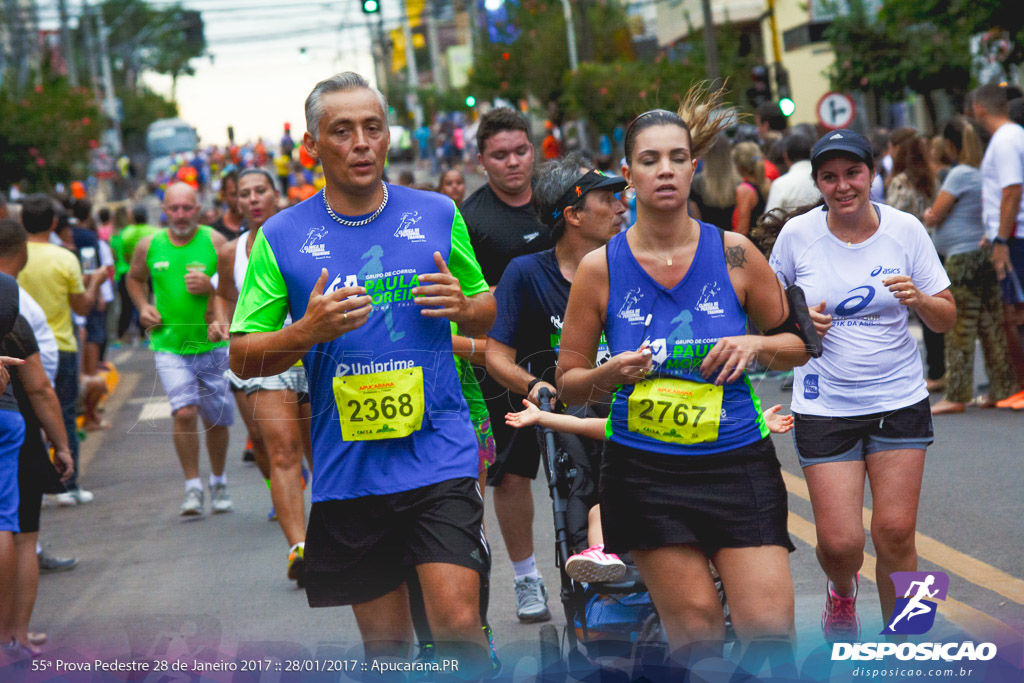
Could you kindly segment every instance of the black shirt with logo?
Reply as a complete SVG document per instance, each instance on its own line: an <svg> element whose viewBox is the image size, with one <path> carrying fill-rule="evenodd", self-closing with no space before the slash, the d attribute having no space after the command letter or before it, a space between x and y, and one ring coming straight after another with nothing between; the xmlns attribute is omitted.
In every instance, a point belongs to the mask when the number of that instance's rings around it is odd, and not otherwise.
<svg viewBox="0 0 1024 683"><path fill-rule="evenodd" d="M541 223L531 202L519 207L510 206L499 199L489 185L484 185L465 200L459 209L466 223L471 243L487 284L493 286L497 285L510 261L515 257L538 252L553 247L550 229Z"/></svg>

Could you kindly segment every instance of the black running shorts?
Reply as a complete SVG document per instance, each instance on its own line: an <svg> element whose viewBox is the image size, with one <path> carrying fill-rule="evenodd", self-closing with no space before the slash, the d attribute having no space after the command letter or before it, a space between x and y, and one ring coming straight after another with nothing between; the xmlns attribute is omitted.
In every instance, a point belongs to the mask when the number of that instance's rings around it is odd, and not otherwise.
<svg viewBox="0 0 1024 683"><path fill-rule="evenodd" d="M899 409L851 417L836 417L805 415L794 413L794 438L801 467L825 463L851 461L864 461L867 456L883 451L909 449L925 450L934 440L933 427L929 401L926 397L915 404Z"/></svg>
<svg viewBox="0 0 1024 683"><path fill-rule="evenodd" d="M719 549L776 545L795 550L788 533L788 499L779 464L770 437L747 446L706 456L670 455L639 450L613 442L608 443L602 465L600 479L601 518L605 539L606 552L621 554L635 549L648 550L671 545L694 544L710 555Z"/></svg>
<svg viewBox="0 0 1024 683"><path fill-rule="evenodd" d="M443 563L467 567L486 576L490 567L489 549L483 534L483 506L477 479L458 478L400 493L314 503L311 508L305 543L305 588L311 608L364 603L385 595L400 587L414 566L429 563Z"/></svg>

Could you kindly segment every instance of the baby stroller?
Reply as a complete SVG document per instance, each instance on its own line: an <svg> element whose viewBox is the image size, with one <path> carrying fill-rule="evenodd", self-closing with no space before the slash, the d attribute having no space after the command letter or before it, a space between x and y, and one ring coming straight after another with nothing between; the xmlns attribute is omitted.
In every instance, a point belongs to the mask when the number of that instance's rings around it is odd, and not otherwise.
<svg viewBox="0 0 1024 683"><path fill-rule="evenodd" d="M621 558L627 565L626 575L617 582L582 584L568 576L564 568L569 557L587 547L587 521L590 508L598 502L597 476L603 445L580 437L540 428L542 460L552 502L555 534L555 555L561 581L559 596L565 612L566 623L562 630L549 623L540 629L540 669L538 680L544 683L563 683L567 681L630 681L646 677L655 681L667 654L667 646L659 618L640 575L628 554ZM734 639L721 580L714 574L725 612L728 640ZM540 395L541 410L551 411L548 391L542 389Z"/></svg>

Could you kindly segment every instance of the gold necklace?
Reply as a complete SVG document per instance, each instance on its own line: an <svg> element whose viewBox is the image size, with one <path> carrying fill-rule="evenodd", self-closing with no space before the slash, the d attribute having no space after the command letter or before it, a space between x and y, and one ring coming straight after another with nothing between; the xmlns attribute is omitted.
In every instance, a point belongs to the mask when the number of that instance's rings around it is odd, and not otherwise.
<svg viewBox="0 0 1024 683"><path fill-rule="evenodd" d="M650 254L655 255L655 251L651 249L638 237L638 245ZM658 256L658 258L664 258L666 266L672 267L673 263L673 259L671 255L665 257ZM690 236L688 234L682 246L684 247L688 244L690 240ZM692 227L691 230L692 233Z"/></svg>

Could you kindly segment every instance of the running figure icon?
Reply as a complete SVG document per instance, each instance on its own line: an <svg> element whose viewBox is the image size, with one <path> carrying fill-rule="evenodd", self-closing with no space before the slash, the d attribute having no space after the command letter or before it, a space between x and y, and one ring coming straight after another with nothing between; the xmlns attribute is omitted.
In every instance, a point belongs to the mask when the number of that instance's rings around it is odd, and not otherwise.
<svg viewBox="0 0 1024 683"><path fill-rule="evenodd" d="M889 625L889 631L895 631L895 625L905 617L907 621L917 616L934 612L934 602L930 605L923 602L923 598L934 598L941 591L937 588L933 591L928 590L935 582L934 574L928 574L924 580L911 582L903 598L911 598L902 611ZM917 592L912 599L911 594L917 586Z"/></svg>

